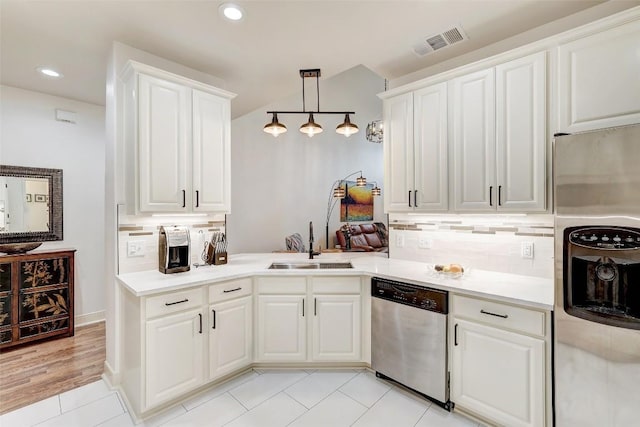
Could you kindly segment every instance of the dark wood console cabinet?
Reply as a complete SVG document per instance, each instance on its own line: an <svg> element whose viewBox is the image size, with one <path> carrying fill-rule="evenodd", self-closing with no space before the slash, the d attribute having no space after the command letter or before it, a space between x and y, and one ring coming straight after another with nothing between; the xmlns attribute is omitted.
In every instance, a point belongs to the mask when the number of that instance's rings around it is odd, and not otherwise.
<svg viewBox="0 0 640 427"><path fill-rule="evenodd" d="M52 250L35 252L24 254L0 256L0 349L55 336L72 336L74 332L74 256L75 250Z"/></svg>

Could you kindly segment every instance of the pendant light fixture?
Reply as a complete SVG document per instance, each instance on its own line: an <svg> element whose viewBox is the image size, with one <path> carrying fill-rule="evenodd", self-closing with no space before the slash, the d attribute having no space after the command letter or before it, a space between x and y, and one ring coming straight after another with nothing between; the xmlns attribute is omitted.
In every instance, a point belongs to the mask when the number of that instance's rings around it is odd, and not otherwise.
<svg viewBox="0 0 640 427"><path fill-rule="evenodd" d="M304 124L300 127L300 131L310 137L312 137L317 134L318 134L324 131L323 130L321 126L317 124L314 120L313 113L309 113L309 118L308 122Z"/></svg>
<svg viewBox="0 0 640 427"><path fill-rule="evenodd" d="M348 137L358 132L358 126L350 122L349 114L345 114L345 121L341 124L337 126L336 131L336 132L345 136Z"/></svg>
<svg viewBox="0 0 640 427"><path fill-rule="evenodd" d="M343 123L337 126L336 132L348 137L358 132L358 126L350 122L350 115L355 115L355 112L349 111L320 111L319 102L319 78L321 74L321 69L303 69L299 70L302 81L302 97L303 107L302 111L267 111L267 114L272 114L272 121L263 127L263 131L276 137L287 130L286 126L278 122L277 114L303 114L308 115L308 121L299 128L301 132L311 137L322 132L322 127L314 119L314 114L336 114L345 115L345 119ZM317 110L313 111L307 111L305 100L305 83L303 79L316 77Z"/></svg>
<svg viewBox="0 0 640 427"><path fill-rule="evenodd" d="M271 122L264 126L264 132L271 134L275 137L276 137L281 134L287 132L287 127L282 124L278 122L277 115L278 114L274 113Z"/></svg>

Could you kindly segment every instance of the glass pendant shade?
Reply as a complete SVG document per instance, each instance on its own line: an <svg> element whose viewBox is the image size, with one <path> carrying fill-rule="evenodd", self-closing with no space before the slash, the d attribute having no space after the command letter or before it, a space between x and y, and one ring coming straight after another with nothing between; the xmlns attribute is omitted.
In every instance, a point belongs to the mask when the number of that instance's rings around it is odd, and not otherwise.
<svg viewBox="0 0 640 427"><path fill-rule="evenodd" d="M276 137L281 134L286 132L287 130L286 126L278 122L277 115L276 113L273 113L272 121L263 127L264 132L268 133Z"/></svg>
<svg viewBox="0 0 640 427"><path fill-rule="evenodd" d="M313 113L309 113L309 121L301 126L300 129L301 132L311 137L322 132L323 130L321 126L315 123L313 115Z"/></svg>
<svg viewBox="0 0 640 427"><path fill-rule="evenodd" d="M351 135L356 133L360 130L359 129L356 125L351 123L350 120L349 114L345 114L345 119L343 123L337 126L336 131L339 134L341 134L347 137L351 136Z"/></svg>
<svg viewBox="0 0 640 427"><path fill-rule="evenodd" d="M344 198L346 195L345 188L340 185L339 185L335 187L333 191L333 197L336 198Z"/></svg>
<svg viewBox="0 0 640 427"><path fill-rule="evenodd" d="M365 177L364 177L361 176L356 179L356 186L361 187L362 187L366 186L367 182Z"/></svg>
<svg viewBox="0 0 640 427"><path fill-rule="evenodd" d="M372 190L372 195L375 196L381 196L381 190L376 184Z"/></svg>

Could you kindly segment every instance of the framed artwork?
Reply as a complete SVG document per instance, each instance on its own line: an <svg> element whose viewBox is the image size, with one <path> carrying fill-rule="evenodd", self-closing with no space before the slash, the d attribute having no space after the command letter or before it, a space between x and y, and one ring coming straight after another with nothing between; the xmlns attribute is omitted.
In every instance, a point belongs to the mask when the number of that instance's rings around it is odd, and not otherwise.
<svg viewBox="0 0 640 427"><path fill-rule="evenodd" d="M355 181L345 181L342 185L345 190L346 197L341 199L340 214L340 222L373 221L374 199L372 194L373 184L368 184L363 187L357 187Z"/></svg>
<svg viewBox="0 0 640 427"><path fill-rule="evenodd" d="M25 196L25 201L28 202L32 202L32 195L28 193Z"/></svg>
<svg viewBox="0 0 640 427"><path fill-rule="evenodd" d="M35 202L39 202L43 203L46 202L47 196L43 194L34 194Z"/></svg>

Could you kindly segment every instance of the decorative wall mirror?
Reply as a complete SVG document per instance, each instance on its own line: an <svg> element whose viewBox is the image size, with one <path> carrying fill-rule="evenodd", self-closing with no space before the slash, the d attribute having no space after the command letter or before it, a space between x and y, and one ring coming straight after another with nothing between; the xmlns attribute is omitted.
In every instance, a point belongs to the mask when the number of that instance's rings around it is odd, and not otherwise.
<svg viewBox="0 0 640 427"><path fill-rule="evenodd" d="M63 174L61 169L51 169L0 165L0 243L37 242L59 240L63 240L63 201L62 180Z"/></svg>

